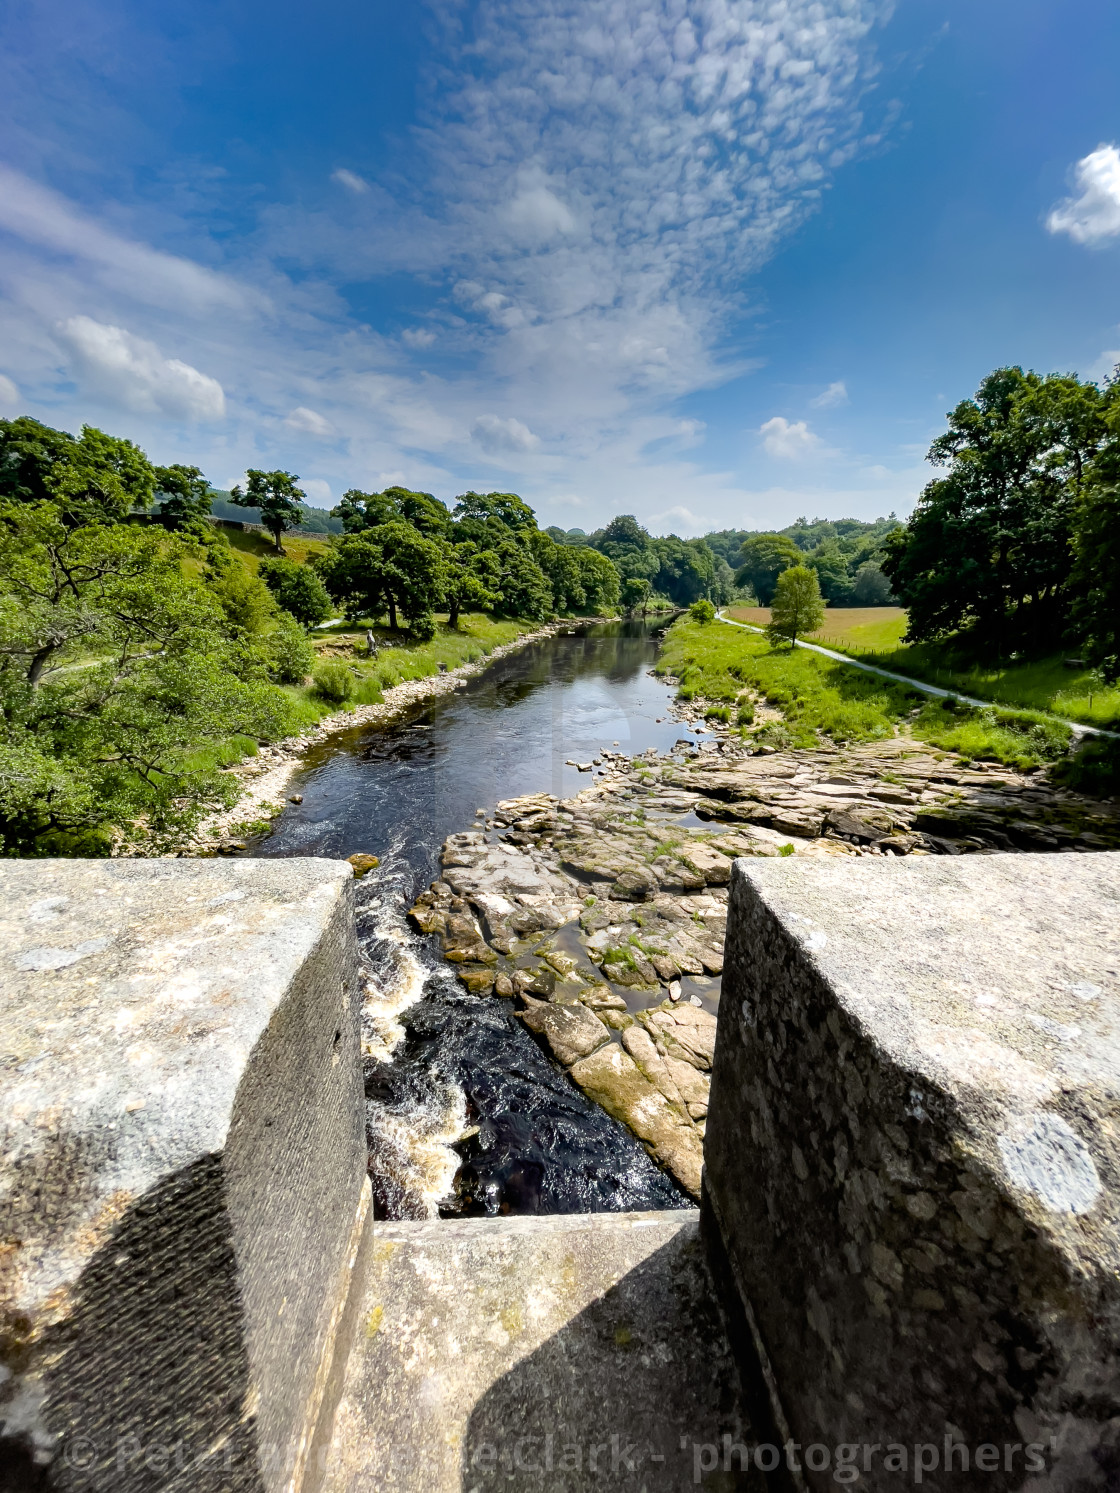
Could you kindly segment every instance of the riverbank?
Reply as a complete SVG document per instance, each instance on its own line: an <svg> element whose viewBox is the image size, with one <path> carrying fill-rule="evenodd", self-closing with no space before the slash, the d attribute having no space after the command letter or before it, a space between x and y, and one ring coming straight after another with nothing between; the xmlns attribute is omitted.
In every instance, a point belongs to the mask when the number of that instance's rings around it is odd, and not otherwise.
<svg viewBox="0 0 1120 1493"><path fill-rule="evenodd" d="M564 619L539 625L526 624L520 635L485 652L479 657L441 673L431 660L432 672L418 678L407 678L380 691L381 698L374 703L351 705L330 713L298 734L259 748L256 754L226 769L238 786L238 797L231 806L204 819L190 837L168 854L234 853L246 849L247 837L266 831L272 820L282 813L293 777L297 774L307 753L332 735L355 727L386 725L415 709L423 701L459 689L497 660L569 629L608 619ZM382 667L408 668L405 650L383 662ZM132 847L127 854L139 853Z"/></svg>
<svg viewBox="0 0 1120 1493"><path fill-rule="evenodd" d="M689 1194L698 1195L731 863L737 856L878 857L1120 848L1120 809L1047 784L1038 773L969 766L906 736L849 746L759 753L727 735L723 740L631 757L604 749L597 755L598 781L570 799L541 792L499 802L492 814L444 841L441 874L416 900L409 914L422 933L438 935L441 951L468 992L512 999L522 1021L581 1090L629 1128ZM472 1164L471 1139L458 1148L464 1165Z"/></svg>

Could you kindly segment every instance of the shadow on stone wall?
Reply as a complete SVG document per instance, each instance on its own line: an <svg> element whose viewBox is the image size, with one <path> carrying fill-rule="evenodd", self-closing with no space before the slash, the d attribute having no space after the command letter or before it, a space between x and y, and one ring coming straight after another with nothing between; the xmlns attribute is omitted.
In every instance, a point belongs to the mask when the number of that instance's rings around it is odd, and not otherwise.
<svg viewBox="0 0 1120 1493"><path fill-rule="evenodd" d="M235 1261L223 1191L222 1159L210 1156L178 1172L134 1203L108 1242L93 1255L79 1279L64 1320L23 1351L43 1373L46 1423L62 1438L49 1469L36 1466L25 1443L0 1441L0 1489L5 1493L55 1493L256 1493L264 1487L257 1464L253 1419L245 1404L249 1379Z"/></svg>
<svg viewBox="0 0 1120 1493"><path fill-rule="evenodd" d="M492 1488L572 1493L602 1484L622 1493L651 1493L697 1486L709 1490L751 1489L759 1493L768 1483L758 1471L740 1472L736 1445L748 1446L759 1434L750 1414L751 1387L743 1384L716 1301L701 1242L694 1233L657 1251L491 1386L471 1413L461 1453L462 1493L481 1493Z"/></svg>

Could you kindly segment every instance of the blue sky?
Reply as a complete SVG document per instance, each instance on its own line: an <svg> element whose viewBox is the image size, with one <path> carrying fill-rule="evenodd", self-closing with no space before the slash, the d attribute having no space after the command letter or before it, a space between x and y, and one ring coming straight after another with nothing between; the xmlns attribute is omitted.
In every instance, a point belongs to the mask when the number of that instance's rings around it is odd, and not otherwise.
<svg viewBox="0 0 1120 1493"><path fill-rule="evenodd" d="M75 430L84 420L138 440L158 461L196 461L220 487L257 465L297 471L313 503L398 482L450 498L469 487L520 491L547 521L589 529L626 510L658 532L780 526L798 516L906 513L930 473L922 459L948 408L1001 362L1102 377L1120 357L1120 7L1014 0L474 0L306 3L7 0L0 17L0 414L26 412Z"/></svg>

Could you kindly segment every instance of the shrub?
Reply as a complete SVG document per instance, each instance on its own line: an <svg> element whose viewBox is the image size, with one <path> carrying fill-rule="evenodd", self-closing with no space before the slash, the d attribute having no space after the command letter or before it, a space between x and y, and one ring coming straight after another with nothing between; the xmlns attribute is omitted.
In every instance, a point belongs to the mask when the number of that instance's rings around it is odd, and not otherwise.
<svg viewBox="0 0 1120 1493"><path fill-rule="evenodd" d="M1120 742L1101 737L1083 737L1082 745L1065 759L1056 764L1052 774L1055 780L1079 792L1104 797L1120 794Z"/></svg>
<svg viewBox="0 0 1120 1493"><path fill-rule="evenodd" d="M716 610L711 601L704 597L693 602L689 608L689 614L692 620L702 624L707 624L715 620Z"/></svg>
<svg viewBox="0 0 1120 1493"><path fill-rule="evenodd" d="M301 684L315 666L315 650L303 629L292 615L284 612L277 617L276 626L266 640L270 677L276 682L284 684Z"/></svg>
<svg viewBox="0 0 1120 1493"><path fill-rule="evenodd" d="M355 686L355 681L351 670L343 663L336 661L322 664L314 670L313 678L315 690L324 698L335 703L341 704L353 697Z"/></svg>

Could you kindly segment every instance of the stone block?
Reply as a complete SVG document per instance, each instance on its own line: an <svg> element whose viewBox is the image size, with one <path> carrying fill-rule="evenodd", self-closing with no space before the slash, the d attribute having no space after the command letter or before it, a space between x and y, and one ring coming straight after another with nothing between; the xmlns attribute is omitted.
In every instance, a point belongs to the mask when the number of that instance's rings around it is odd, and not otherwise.
<svg viewBox="0 0 1120 1493"><path fill-rule="evenodd" d="M341 1311L367 1205L350 866L312 859L244 860L12 861L0 864L0 1029L3 1035L0 1231L4 1241L0 1298L4 1486L121 1493L297 1490L313 1453Z"/></svg>
<svg viewBox="0 0 1120 1493"><path fill-rule="evenodd" d="M930 1487L955 1488L966 1451L972 1468L958 1485L1084 1493L1120 1487L1120 854L1004 855L959 858L737 861L731 892L724 979L705 1148L705 1204L725 1248L794 1438L805 1444L878 1446L858 1485L875 1490L907 1485L920 1444ZM907 1478L885 1465L890 1444L907 1450ZM804 1472L813 1488L833 1488L832 1470ZM946 1447L955 1445L953 1474L945 1474Z"/></svg>

